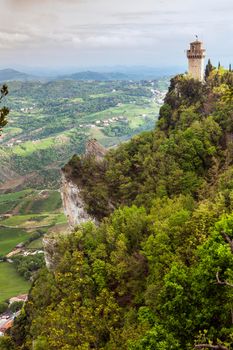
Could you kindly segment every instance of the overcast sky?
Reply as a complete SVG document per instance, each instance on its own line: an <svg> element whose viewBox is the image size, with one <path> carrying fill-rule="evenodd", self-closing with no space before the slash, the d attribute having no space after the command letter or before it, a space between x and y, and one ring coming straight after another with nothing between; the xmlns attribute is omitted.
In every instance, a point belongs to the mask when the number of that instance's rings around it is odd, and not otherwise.
<svg viewBox="0 0 233 350"><path fill-rule="evenodd" d="M142 65L158 67L165 66L186 66L185 50L196 33L203 40L207 51L207 56L212 58L215 64L219 60L226 65L233 60L233 0L87 0L0 0L0 67L36 66L57 68L62 67L110 66L117 65Z"/></svg>

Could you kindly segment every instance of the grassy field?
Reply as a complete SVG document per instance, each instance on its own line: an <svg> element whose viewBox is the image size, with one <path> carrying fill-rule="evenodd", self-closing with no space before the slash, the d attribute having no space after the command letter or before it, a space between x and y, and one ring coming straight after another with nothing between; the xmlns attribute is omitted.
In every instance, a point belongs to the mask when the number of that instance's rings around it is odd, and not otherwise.
<svg viewBox="0 0 233 350"><path fill-rule="evenodd" d="M41 191L28 189L28 190L12 193L0 195L0 214L2 217L0 220L0 256L5 256L13 250L17 244L25 242L35 233L43 231L45 234L52 226L59 224L65 224L67 220L63 212L60 192L53 190L45 190ZM35 249L39 249L43 246L41 240L36 240L35 242L31 242L29 248ZM6 214L11 215L10 217L5 217Z"/></svg>
<svg viewBox="0 0 233 350"><path fill-rule="evenodd" d="M7 219L0 222L1 225L11 226L13 227L0 227L0 256L4 256L9 253L14 249L17 244L25 242L30 238L32 234L43 229L44 233L45 233L52 227L56 225L62 225L67 223L67 219L63 213L46 213L48 214L32 215L21 215L13 216ZM35 249L42 247L41 240L34 241L27 247Z"/></svg>
<svg viewBox="0 0 233 350"><path fill-rule="evenodd" d="M135 104L123 104L119 106L113 107L100 112L90 114L85 116L85 121L92 122L96 122L94 121L99 120L108 119L113 117L122 116L129 118L127 119L133 120L134 118L138 118L143 123L142 115L146 113L149 117L153 117L155 121L157 118L159 107L157 104L151 103L146 103L148 104L144 106L140 106ZM131 127L134 127L133 123Z"/></svg>
<svg viewBox="0 0 233 350"><path fill-rule="evenodd" d="M40 239L37 239L31 242L27 247L29 249L43 249L43 247L42 238L38 238Z"/></svg>
<svg viewBox="0 0 233 350"><path fill-rule="evenodd" d="M35 213L33 214L38 214L46 212L52 212L60 209L61 207L61 196L59 192L57 191L44 191L40 192L33 192L31 195L24 199L24 200L21 204L18 212L21 214L29 213L30 214Z"/></svg>
<svg viewBox="0 0 233 350"><path fill-rule="evenodd" d="M6 194L0 194L0 214L6 214L11 213L14 208L14 215L21 214L37 214L44 213L53 212L60 209L62 205L60 193L58 191L48 190L40 191L28 189L23 191Z"/></svg>
<svg viewBox="0 0 233 350"><path fill-rule="evenodd" d="M3 262L5 263L0 263L0 302L1 302L10 298L14 296L27 293L30 288L30 283L22 278L16 271L13 265Z"/></svg>
<svg viewBox="0 0 233 350"><path fill-rule="evenodd" d="M30 234L26 232L26 230L14 228L0 228L0 256L3 256L7 254L18 244L27 240L30 236Z"/></svg>
<svg viewBox="0 0 233 350"><path fill-rule="evenodd" d="M40 214L16 215L6 219L2 221L0 221L0 224L4 226L19 227L33 228L33 226L41 227L45 226L49 226L53 224L62 223L63 223L67 220L65 220L65 215L62 213L43 213L45 214Z"/></svg>
<svg viewBox="0 0 233 350"><path fill-rule="evenodd" d="M94 138L98 140L104 147L110 147L114 145L119 144L126 139L124 138L126 137L109 137L105 135L104 135L103 131L96 127L91 129L89 134L90 138Z"/></svg>
<svg viewBox="0 0 233 350"><path fill-rule="evenodd" d="M0 199L0 203L12 202L16 202L14 201L22 199L26 196L32 193L34 191L29 189L23 191L11 193L5 194L1 194Z"/></svg>
<svg viewBox="0 0 233 350"><path fill-rule="evenodd" d="M30 155L41 150L44 150L49 148L56 147L56 139L52 137L48 137L41 140L35 141L29 141L25 142L22 146L20 145L15 146L12 148L12 152L15 154L20 156L23 157Z"/></svg>

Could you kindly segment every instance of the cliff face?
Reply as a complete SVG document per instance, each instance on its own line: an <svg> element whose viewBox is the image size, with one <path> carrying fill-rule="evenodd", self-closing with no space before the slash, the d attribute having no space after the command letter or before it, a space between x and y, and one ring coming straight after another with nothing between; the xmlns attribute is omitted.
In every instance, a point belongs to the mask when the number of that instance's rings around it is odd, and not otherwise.
<svg viewBox="0 0 233 350"><path fill-rule="evenodd" d="M72 229L76 226L88 221L92 221L96 222L96 219L88 214L85 208L85 204L83 199L81 195L81 189L70 179L69 175L63 172L62 177L61 196L62 194L63 205L65 214L67 217L69 224ZM84 157L94 157L98 163L102 161L107 151L104 147L99 144L96 139L90 139L86 144L85 154Z"/></svg>
<svg viewBox="0 0 233 350"><path fill-rule="evenodd" d="M70 180L66 178L64 174L62 174L61 194L63 203L64 212L67 217L70 228L70 230L63 233L57 234L55 236L50 234L46 235L43 240L43 243L45 255L45 260L47 268L54 271L60 258L59 253L57 250L57 240L59 235L63 234L67 234L73 230L77 226L88 221L96 221L85 211L85 204L82 199L80 193L81 189Z"/></svg>
<svg viewBox="0 0 233 350"><path fill-rule="evenodd" d="M85 154L87 156L93 156L99 161L101 161L107 152L107 150L101 145L100 145L96 139L91 139L86 143L86 147Z"/></svg>
<svg viewBox="0 0 233 350"><path fill-rule="evenodd" d="M81 189L70 179L69 175L64 172L63 171L61 179L61 195L63 204L64 212L67 217L68 222L70 227L70 232L77 226L84 223L88 221L92 221L98 223L96 219L88 214L85 208L85 203L81 195ZM51 270L55 269L59 259L59 255L56 248L57 246L57 236L50 235L46 235L43 240L44 249L45 253L45 259L47 268ZM99 144L95 139L87 141L86 147L85 156L94 156L99 163L101 161L106 153L106 149ZM67 235L67 232L63 233Z"/></svg>
<svg viewBox="0 0 233 350"><path fill-rule="evenodd" d="M58 246L56 237L50 235L46 235L43 239L44 253L44 255L46 266L49 270L53 270L56 268L58 260L59 260L59 255L57 251Z"/></svg>
<svg viewBox="0 0 233 350"><path fill-rule="evenodd" d="M85 208L85 204L80 194L81 190L71 180L67 179L66 178L64 174L62 176L62 183L61 192L63 204L64 211L66 216L67 216L68 222L70 226L72 229L76 226L90 220L95 221L86 211Z"/></svg>

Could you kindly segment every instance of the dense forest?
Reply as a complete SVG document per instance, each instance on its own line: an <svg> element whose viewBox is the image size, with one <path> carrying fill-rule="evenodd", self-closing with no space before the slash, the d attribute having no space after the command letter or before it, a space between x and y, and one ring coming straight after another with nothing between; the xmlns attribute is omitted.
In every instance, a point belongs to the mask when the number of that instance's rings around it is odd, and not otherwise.
<svg viewBox="0 0 233 350"><path fill-rule="evenodd" d="M90 349L107 350L181 350L202 349L233 350L233 125L233 73L222 68L216 69L210 67L206 71L206 82L201 83L182 75L173 78L163 106L160 111L160 117L155 130L135 136L132 140L109 152L101 163L92 158L74 156L63 170L81 188L87 211L99 221L98 226L90 222L79 227L70 235L61 237L54 248L56 259L53 271L42 269L31 290L29 300L8 336L1 339L1 349L42 350L86 350Z"/></svg>

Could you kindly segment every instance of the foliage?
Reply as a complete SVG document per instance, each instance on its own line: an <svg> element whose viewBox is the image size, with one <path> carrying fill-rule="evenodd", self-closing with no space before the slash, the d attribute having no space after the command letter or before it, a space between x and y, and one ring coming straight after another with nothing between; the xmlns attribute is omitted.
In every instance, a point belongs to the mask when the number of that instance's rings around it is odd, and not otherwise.
<svg viewBox="0 0 233 350"><path fill-rule="evenodd" d="M0 302L0 314L4 313L8 308L8 304L5 302Z"/></svg>
<svg viewBox="0 0 233 350"><path fill-rule="evenodd" d="M10 303L9 310L14 313L15 313L20 310L22 309L24 302L22 301L17 301L13 302L11 305Z"/></svg>
<svg viewBox="0 0 233 350"><path fill-rule="evenodd" d="M1 136L2 128L7 125L7 120L6 118L9 113L9 109L6 107L2 107L0 110L0 134ZM5 84L1 87L0 94L0 102L8 93L8 88Z"/></svg>
<svg viewBox="0 0 233 350"><path fill-rule="evenodd" d="M33 343L38 348L76 350L92 349L107 350L125 349L132 350L152 349L165 350L192 350L200 341L213 346L221 345L233 350L232 303L233 299L233 168L231 127L232 105L231 97L232 73L221 69L211 71L205 85L183 76L173 77L156 129L134 137L131 141L108 153L102 163L91 157L73 157L64 169L65 175L75 181L79 187L89 213L99 219L99 226L90 222L78 227L71 235L59 237L56 248L56 266L53 271L41 270L39 276L35 281L23 314L15 323L12 333L16 345L26 350L30 350Z"/></svg>
<svg viewBox="0 0 233 350"><path fill-rule="evenodd" d="M44 266L44 258L43 254L34 254L36 255L23 256L19 255L15 257L12 259L14 263L19 274L23 276L26 280L30 280L38 270Z"/></svg>
<svg viewBox="0 0 233 350"><path fill-rule="evenodd" d="M212 71L208 79L208 83L204 85L197 81L181 76L173 78L164 105L161 109L158 126L153 132L146 132L136 136L129 142L108 153L105 161L101 164L96 164L94 159L74 157L64 169L65 173L82 187L82 194L89 213L99 218L107 215L116 207L121 204L129 205L133 202L150 206L151 201L157 196L166 195L170 196L181 193L199 196L201 190L206 183L212 181L213 172L218 162L218 168L224 167L224 163L230 161L231 145L231 138L230 134L232 122L232 102L227 97L232 84L228 70L222 73L220 80L215 78L220 75L220 71ZM207 113L211 110L212 114Z"/></svg>
<svg viewBox="0 0 233 350"><path fill-rule="evenodd" d="M205 69L205 80L207 80L212 70L214 70L214 67L211 62L210 59L209 59Z"/></svg>
<svg viewBox="0 0 233 350"><path fill-rule="evenodd" d="M15 348L14 344L11 337L9 336L5 336L3 337L4 336L0 337L0 349L3 350L14 350Z"/></svg>

